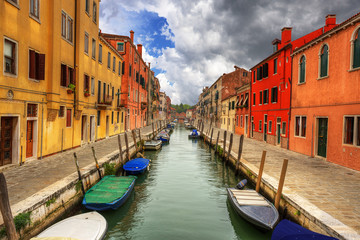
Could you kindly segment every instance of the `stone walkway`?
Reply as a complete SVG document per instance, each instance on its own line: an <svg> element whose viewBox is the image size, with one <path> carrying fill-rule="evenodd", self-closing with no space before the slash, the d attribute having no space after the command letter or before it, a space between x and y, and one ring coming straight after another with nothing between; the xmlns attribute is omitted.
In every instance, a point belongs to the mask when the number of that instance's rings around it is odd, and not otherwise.
<svg viewBox="0 0 360 240"><path fill-rule="evenodd" d="M331 163L319 158L314 158L249 138L244 138L242 158L259 168L263 149L267 151L264 172L274 178L278 181L281 171L283 159L288 159L288 166L284 186L288 188L291 192L300 196L306 199L315 206L351 228L360 234L360 172ZM240 136L234 134L232 151L237 155ZM216 138L219 130L220 132L220 140L223 141L223 130L214 128L212 144L216 144ZM204 132L210 137L209 125L205 123ZM227 141L229 142L231 132L227 132ZM360 235L355 235L355 239L360 239Z"/></svg>
<svg viewBox="0 0 360 240"><path fill-rule="evenodd" d="M267 154L264 173L278 180L281 170L283 158L285 158L289 160L285 183L285 187L294 193L306 199L318 208L322 210L341 222L354 230L349 236L356 236L347 239L360 239L355 233L360 234L360 172L356 171L333 164L317 158L313 158L251 139L245 137L244 142L242 158L259 168L262 151L266 150ZM118 149L118 141L116 136L81 147L51 156L47 157L42 160L37 160L27 163L23 166L3 169L7 181L10 200L10 204L13 205L31 196L42 189L76 171L73 154L76 153L81 167L94 163L91 146L94 146L96 153L98 159ZM239 142L239 136L234 135L234 139L232 152L237 153ZM146 135L152 131L151 125L142 129L142 135ZM213 143L215 143L218 130L215 129L213 136ZM129 132L129 141L132 146L132 135ZM122 133L122 143L125 143L123 135ZM223 137L223 131L221 130L220 136Z"/></svg>

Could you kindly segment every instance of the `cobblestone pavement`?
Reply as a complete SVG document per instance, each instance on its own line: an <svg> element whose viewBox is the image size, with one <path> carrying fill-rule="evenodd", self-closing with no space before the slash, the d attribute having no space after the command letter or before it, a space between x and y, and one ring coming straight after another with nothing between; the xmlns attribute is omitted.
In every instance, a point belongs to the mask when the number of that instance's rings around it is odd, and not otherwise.
<svg viewBox="0 0 360 240"><path fill-rule="evenodd" d="M63 178L77 171L76 168L73 152L77 154L78 161L81 168L93 163L95 165L91 148L93 145L98 159L109 154L118 149L118 139L117 135L100 141L89 144L44 158L41 160L34 160L21 166L17 167L8 168L4 170L4 173L7 183L10 205L13 205L31 196L37 192ZM148 126L141 129L141 135L145 135L152 132L152 126ZM130 146L133 144L133 138L131 132L127 132ZM124 132L119 136L121 136L122 147L126 146L125 145Z"/></svg>
<svg viewBox="0 0 360 240"><path fill-rule="evenodd" d="M267 154L264 172L275 179L279 179L283 159L285 158L289 160L285 182L285 186L346 225L352 228L360 235L360 172L337 165L318 158L313 158L268 144L251 139L245 137L244 141L242 158L259 168L262 151L266 150ZM94 162L92 155L91 146L94 146L96 153L98 159L118 149L118 144L117 137L113 136L101 141L84 145L84 146L38 160L34 160L19 167L8 168L3 171L7 181L10 200L10 204L13 205L23 200L51 184L77 171L76 170L73 154L76 151L81 168ZM233 148L231 150L237 154L240 136L234 135ZM141 130L142 135L146 135L152 131L151 125ZM214 129L213 138L213 143L215 143L218 129ZM132 145L132 138L131 133L128 133L129 139L129 144ZM223 132L221 129L220 140L223 140ZM125 143L124 138L124 134L121 134L123 144ZM207 124L205 131L210 132ZM230 137L228 133L228 142Z"/></svg>
<svg viewBox="0 0 360 240"><path fill-rule="evenodd" d="M259 168L263 149L267 152L264 170L265 173L278 180L280 176L283 160L288 158L288 166L284 185L295 193L306 199L317 207L353 229L360 235L360 172L331 163L319 158L314 158L249 138L244 138L242 158ZM232 152L238 153L238 149L240 136L234 134ZM220 132L220 140L223 141L224 131L214 128L212 144L216 144L216 138L219 130ZM204 131L210 138L209 124L205 124ZM230 134L228 131L227 136L228 143L230 138Z"/></svg>

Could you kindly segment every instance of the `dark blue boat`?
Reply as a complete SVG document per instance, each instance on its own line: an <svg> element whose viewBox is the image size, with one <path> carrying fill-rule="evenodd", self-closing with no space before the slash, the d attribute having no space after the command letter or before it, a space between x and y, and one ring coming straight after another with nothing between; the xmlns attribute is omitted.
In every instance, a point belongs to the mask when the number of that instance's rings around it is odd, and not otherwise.
<svg viewBox="0 0 360 240"><path fill-rule="evenodd" d="M86 208L93 210L100 211L112 209L116 209L125 203L134 187L135 183L136 176L127 176L119 177L111 175L110 176L106 176L86 192L84 197L82 203Z"/></svg>
<svg viewBox="0 0 360 240"><path fill-rule="evenodd" d="M274 230L272 235L271 240L292 240L294 239L299 240L335 240L338 238L335 238L320 234L309 230L299 225L288 220L284 219L278 224Z"/></svg>
<svg viewBox="0 0 360 240"><path fill-rule="evenodd" d="M136 175L145 172L150 163L150 161L149 159L141 158L137 158L127 162L127 163L123 165L123 169L130 175Z"/></svg>

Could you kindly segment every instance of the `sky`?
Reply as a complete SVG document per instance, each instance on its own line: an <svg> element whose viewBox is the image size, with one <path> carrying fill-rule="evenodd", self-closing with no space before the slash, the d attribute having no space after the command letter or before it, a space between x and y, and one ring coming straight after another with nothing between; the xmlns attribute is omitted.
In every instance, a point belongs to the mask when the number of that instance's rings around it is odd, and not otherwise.
<svg viewBox="0 0 360 240"><path fill-rule="evenodd" d="M338 24L360 12L359 0L232 0L102 0L100 4L100 28L102 32L130 36L130 30L134 31L134 44L143 44L143 61L151 63L151 68L160 82L161 88L171 99L172 104L184 104L195 105L202 90L206 86L211 86L222 74L234 71L234 65L248 70L272 53L272 41L276 38L281 39L281 28L286 27L292 27L292 40L296 39L325 25L325 17L329 14L336 14Z"/></svg>

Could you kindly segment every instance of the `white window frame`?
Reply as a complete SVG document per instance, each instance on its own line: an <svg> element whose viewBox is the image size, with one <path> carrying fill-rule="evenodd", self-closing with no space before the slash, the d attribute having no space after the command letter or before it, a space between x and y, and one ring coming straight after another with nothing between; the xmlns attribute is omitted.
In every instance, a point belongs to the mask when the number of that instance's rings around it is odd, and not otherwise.
<svg viewBox="0 0 360 240"><path fill-rule="evenodd" d="M41 20L40 19L40 0L30 0L29 3L29 13L30 17L37 21ZM33 2L34 6L34 10L36 14L37 11L37 15L32 13L31 10L31 6Z"/></svg>
<svg viewBox="0 0 360 240"><path fill-rule="evenodd" d="M92 40L92 59L96 60L96 46L97 44L95 39L93 37Z"/></svg>
<svg viewBox="0 0 360 240"><path fill-rule="evenodd" d="M62 14L66 15L65 16L65 26L63 26L62 18L61 16L61 35L62 39L66 41L72 45L73 45L73 43L74 37L73 39L74 32L73 30L74 26L74 22L72 18L63 10L62 9ZM71 30L71 38L70 38L68 22L69 22L70 19L72 23ZM62 33L63 27L65 28L65 37Z"/></svg>
<svg viewBox="0 0 360 240"><path fill-rule="evenodd" d="M305 127L305 136L302 136L303 120L304 117L306 120L306 124L307 126L307 116L305 115L295 115L294 124L294 136L297 137L302 138L306 138L306 126ZM299 129L299 133L297 136L296 131L296 118L298 117L300 118Z"/></svg>
<svg viewBox="0 0 360 240"><path fill-rule="evenodd" d="M360 115L344 115L343 118L343 128L342 133L343 131L342 138L342 144L348 146L356 147L360 147L360 145L357 145L356 142L359 133L359 129L357 129L358 123L359 120L360 122ZM345 143L345 118L347 117L353 117L354 119L354 126L353 130L354 134L353 135L353 144Z"/></svg>
<svg viewBox="0 0 360 240"><path fill-rule="evenodd" d="M88 55L89 53L89 35L86 31L84 37L84 53ZM87 38L87 42L86 40Z"/></svg>
<svg viewBox="0 0 360 240"><path fill-rule="evenodd" d="M300 85L305 84L306 82L306 58L305 54L302 54L299 59L298 64L298 79L297 84ZM301 58L304 57L305 68L304 73L304 82L301 83L300 81L301 73Z"/></svg>
<svg viewBox="0 0 360 240"><path fill-rule="evenodd" d="M102 55L103 57L102 52L102 44L99 43L99 47L98 58L98 62L102 64Z"/></svg>
<svg viewBox="0 0 360 240"><path fill-rule="evenodd" d="M360 32L360 25L358 25L353 32L352 35L350 42L351 42L350 57L350 66L349 71L353 71L360 70L360 67L353 68L354 54L354 44L355 38L358 32L359 30ZM360 39L359 40L360 42Z"/></svg>
<svg viewBox="0 0 360 240"><path fill-rule="evenodd" d="M330 48L328 43L323 43L320 48L318 54L318 77L317 81L318 80L326 78L330 77L329 76L330 67L329 69L330 56ZM322 50L325 46L325 44L328 48L328 52L327 69L327 75L325 76L321 76L321 54Z"/></svg>
<svg viewBox="0 0 360 240"><path fill-rule="evenodd" d="M3 45L3 74L7 76L13 77L17 77L18 75L18 42L10 38L4 36ZM15 69L15 73L5 72L6 67L5 66L6 63L5 58L5 40L9 41L13 43L14 43L15 47L15 52L14 56L15 60L14 61Z"/></svg>
<svg viewBox="0 0 360 240"><path fill-rule="evenodd" d="M92 76L91 79L90 87L91 89L91 95L94 96L95 94L95 77Z"/></svg>
<svg viewBox="0 0 360 240"><path fill-rule="evenodd" d="M268 133L272 133L272 120L269 120L268 123Z"/></svg>

